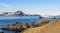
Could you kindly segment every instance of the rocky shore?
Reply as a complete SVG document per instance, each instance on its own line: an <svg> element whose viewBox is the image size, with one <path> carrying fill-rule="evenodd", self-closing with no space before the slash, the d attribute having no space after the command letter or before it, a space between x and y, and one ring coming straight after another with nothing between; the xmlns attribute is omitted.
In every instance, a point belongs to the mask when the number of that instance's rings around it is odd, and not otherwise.
<svg viewBox="0 0 60 33"><path fill-rule="evenodd" d="M60 33L60 18L54 21L49 21L51 22L45 25L34 28L30 28L23 31L20 33Z"/></svg>
<svg viewBox="0 0 60 33"><path fill-rule="evenodd" d="M44 25L50 22L48 21L50 20L44 19L41 20L33 23L22 23L18 22L15 24L9 24L5 26L4 26L0 29L7 30L16 31L23 32L21 31L25 30L29 28L33 28Z"/></svg>

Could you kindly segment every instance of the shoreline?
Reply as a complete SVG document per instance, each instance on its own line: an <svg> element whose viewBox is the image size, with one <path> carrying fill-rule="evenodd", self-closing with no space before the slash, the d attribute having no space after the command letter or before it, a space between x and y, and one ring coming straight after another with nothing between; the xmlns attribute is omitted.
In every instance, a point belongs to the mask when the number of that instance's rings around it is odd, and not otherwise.
<svg viewBox="0 0 60 33"><path fill-rule="evenodd" d="M18 22L15 24L10 24L2 27L1 29L4 30L16 31L21 32L26 29L31 28L32 28L44 25L50 22L48 21L50 20L43 19L40 21L38 21L34 23L29 24L27 23L23 24ZM19 28L19 26L20 26L20 27Z"/></svg>

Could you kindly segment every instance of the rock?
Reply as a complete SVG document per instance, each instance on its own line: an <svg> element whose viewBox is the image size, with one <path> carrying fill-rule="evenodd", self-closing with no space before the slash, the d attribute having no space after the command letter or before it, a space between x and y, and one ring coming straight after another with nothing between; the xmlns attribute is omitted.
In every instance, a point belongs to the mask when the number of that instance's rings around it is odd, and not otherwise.
<svg viewBox="0 0 60 33"><path fill-rule="evenodd" d="M44 19L41 20L34 23L35 28L36 27L44 25L50 22L48 21L50 20Z"/></svg>
<svg viewBox="0 0 60 33"><path fill-rule="evenodd" d="M23 23L18 22L15 24L9 24L3 27L2 29L5 30L9 30L16 31L20 31L20 32L26 29L31 28L32 28L44 25L48 23L50 21L46 19L42 19L42 20L37 22L31 23L27 23L21 24Z"/></svg>
<svg viewBox="0 0 60 33"><path fill-rule="evenodd" d="M24 23L22 27L24 31L26 29L29 28L29 25L30 24L26 23L25 24Z"/></svg>
<svg viewBox="0 0 60 33"><path fill-rule="evenodd" d="M22 31L23 29L22 28L23 24L18 22L17 22L15 26L17 28L14 28L18 31Z"/></svg>
<svg viewBox="0 0 60 33"><path fill-rule="evenodd" d="M9 24L7 25L2 27L3 30L13 30L13 28L14 24Z"/></svg>
<svg viewBox="0 0 60 33"><path fill-rule="evenodd" d="M34 27L34 23L30 23L29 26L29 28L33 28Z"/></svg>
<svg viewBox="0 0 60 33"><path fill-rule="evenodd" d="M19 16L23 16L25 14L21 11L18 11L14 13L16 14L14 15Z"/></svg>
<svg viewBox="0 0 60 33"><path fill-rule="evenodd" d="M1 28L4 30L10 30L15 31L20 30L21 32L22 28L22 24L18 22L15 24L10 24L3 27Z"/></svg>

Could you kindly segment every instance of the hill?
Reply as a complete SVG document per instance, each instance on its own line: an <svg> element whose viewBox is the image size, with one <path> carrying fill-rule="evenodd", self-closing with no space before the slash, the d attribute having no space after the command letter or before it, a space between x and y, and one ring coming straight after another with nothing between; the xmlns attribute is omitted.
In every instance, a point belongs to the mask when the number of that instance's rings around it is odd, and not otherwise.
<svg viewBox="0 0 60 33"><path fill-rule="evenodd" d="M54 21L51 21L51 22L45 25L38 27L34 28L30 28L23 31L22 33L60 33L60 18Z"/></svg>

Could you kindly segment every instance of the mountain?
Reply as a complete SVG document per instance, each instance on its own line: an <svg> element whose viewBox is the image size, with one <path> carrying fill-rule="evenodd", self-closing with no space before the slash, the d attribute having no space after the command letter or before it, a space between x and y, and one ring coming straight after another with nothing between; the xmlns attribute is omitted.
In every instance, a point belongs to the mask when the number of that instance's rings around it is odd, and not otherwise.
<svg viewBox="0 0 60 33"><path fill-rule="evenodd" d="M0 11L0 16L39 16L41 15L29 14L24 13L21 11L18 11L14 12L3 12L1 13Z"/></svg>

